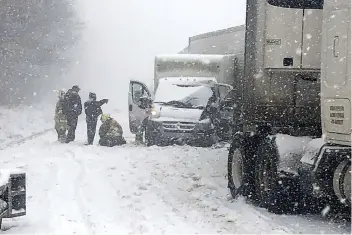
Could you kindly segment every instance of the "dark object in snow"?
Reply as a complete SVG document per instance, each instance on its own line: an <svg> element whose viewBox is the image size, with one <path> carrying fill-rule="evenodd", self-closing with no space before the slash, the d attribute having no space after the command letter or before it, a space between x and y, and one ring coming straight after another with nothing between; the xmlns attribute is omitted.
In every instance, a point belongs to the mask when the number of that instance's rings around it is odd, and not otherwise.
<svg viewBox="0 0 352 235"><path fill-rule="evenodd" d="M7 184L0 186L0 228L1 230L2 218L12 218L26 215L26 173L20 173L18 174L10 174L9 179Z"/></svg>
<svg viewBox="0 0 352 235"><path fill-rule="evenodd" d="M82 107L81 98L78 93L80 89L79 88L78 86L73 86L72 89L68 90L65 96L65 114L67 119L68 131L66 141L66 143L68 143L75 140L75 134L77 126L78 118L79 114L80 116L82 112Z"/></svg>
<svg viewBox="0 0 352 235"><path fill-rule="evenodd" d="M58 99L59 97L59 99L56 104L55 113L55 118L54 116L55 122L55 129L58 135L58 140L61 142L65 142L66 140L66 132L68 127L67 126L67 120L66 116L64 112L65 106L65 99L64 101L65 96L65 92L63 91L59 91Z"/></svg>
<svg viewBox="0 0 352 235"><path fill-rule="evenodd" d="M78 121L78 117L74 116L68 116L67 120L68 124L68 131L67 135L66 140L65 142L67 143L71 142L75 140L75 133Z"/></svg>
<svg viewBox="0 0 352 235"><path fill-rule="evenodd" d="M99 144L102 146L112 147L118 145L122 145L126 144L126 142L123 136L123 130L121 126L118 122L108 115L104 113L101 117L102 125L100 126L99 133L100 137Z"/></svg>
<svg viewBox="0 0 352 235"><path fill-rule="evenodd" d="M99 115L103 114L102 113L102 109L101 106L107 103L108 103L108 99L103 99L99 101L96 101L96 94L90 92L89 95L89 100L84 103L84 107L86 116L87 130L88 145L89 145L93 144L94 138L95 136L97 123Z"/></svg>
<svg viewBox="0 0 352 235"><path fill-rule="evenodd" d="M287 213L298 213L302 204L302 195L300 190L299 179L297 176L291 175L281 174L278 169L278 165L280 156L277 148L275 138L270 138L266 137L260 141L260 145L258 147L256 159L255 180L256 187L258 191L259 200L262 206L266 208L270 211L278 214Z"/></svg>

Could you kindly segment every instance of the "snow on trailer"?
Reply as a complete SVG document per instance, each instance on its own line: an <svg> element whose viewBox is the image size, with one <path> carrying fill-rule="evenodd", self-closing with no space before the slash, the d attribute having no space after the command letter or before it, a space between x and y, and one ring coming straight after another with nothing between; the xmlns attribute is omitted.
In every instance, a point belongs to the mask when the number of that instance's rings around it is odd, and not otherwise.
<svg viewBox="0 0 352 235"><path fill-rule="evenodd" d="M278 150L279 158L278 167L278 171L282 171L296 175L298 174L297 169L303 154L306 152L313 139L309 137L296 137L288 135L278 134L275 137L276 143Z"/></svg>
<svg viewBox="0 0 352 235"><path fill-rule="evenodd" d="M155 56L156 60L161 61L165 61L163 62L170 61L174 61L187 63L191 62L196 62L200 61L204 63L204 64L208 64L212 62L218 62L225 56L223 55L214 55L196 54L160 54Z"/></svg>

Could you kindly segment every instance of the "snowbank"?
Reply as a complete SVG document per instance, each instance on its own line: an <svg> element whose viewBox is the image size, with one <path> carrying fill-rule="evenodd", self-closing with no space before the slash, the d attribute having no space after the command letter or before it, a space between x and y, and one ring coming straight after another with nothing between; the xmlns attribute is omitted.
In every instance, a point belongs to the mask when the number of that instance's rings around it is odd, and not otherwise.
<svg viewBox="0 0 352 235"><path fill-rule="evenodd" d="M307 149L304 154L301 160L301 162L307 163L313 165L316 158L317 157L320 150L324 144L325 143L323 138L317 138L319 139L314 139L308 144Z"/></svg>
<svg viewBox="0 0 352 235"><path fill-rule="evenodd" d="M0 145L5 145L11 142L16 141L34 134L45 130L54 127L54 105L38 105L36 106L25 106L14 108L10 108L0 107Z"/></svg>
<svg viewBox="0 0 352 235"><path fill-rule="evenodd" d="M283 170L286 172L290 172L296 174L296 170L300 160L307 149L309 144L312 140L312 138L308 137L295 137L287 135L282 134L278 134L277 136L276 134L276 143L277 145L280 158L279 166L279 170Z"/></svg>

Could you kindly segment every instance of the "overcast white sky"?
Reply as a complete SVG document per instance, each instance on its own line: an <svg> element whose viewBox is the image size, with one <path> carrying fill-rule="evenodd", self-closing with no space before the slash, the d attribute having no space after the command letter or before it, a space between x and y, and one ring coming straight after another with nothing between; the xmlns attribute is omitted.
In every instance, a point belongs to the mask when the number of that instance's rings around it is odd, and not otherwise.
<svg viewBox="0 0 352 235"><path fill-rule="evenodd" d="M88 90L97 92L98 97L107 97L111 99L111 105L115 105L119 109L125 109L127 105L128 81L132 79L142 80L150 85L153 75L154 55L160 53L176 53L188 45L188 36L238 25L245 23L245 0L81 0L79 7L86 25L84 36L83 53L80 62L71 75L82 78L82 99L86 98Z"/></svg>

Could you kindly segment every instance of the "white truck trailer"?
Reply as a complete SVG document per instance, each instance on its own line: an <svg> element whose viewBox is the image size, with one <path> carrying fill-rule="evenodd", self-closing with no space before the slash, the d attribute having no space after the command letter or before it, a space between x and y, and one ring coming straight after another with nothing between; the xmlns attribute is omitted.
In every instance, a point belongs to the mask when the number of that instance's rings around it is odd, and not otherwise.
<svg viewBox="0 0 352 235"><path fill-rule="evenodd" d="M240 102L235 100L240 110L234 113L235 131L228 158L228 187L234 197L241 194L274 212L281 213L300 210L306 199L317 198L331 207L344 207L350 210L351 202L351 27L351 0L247 0L247 13L245 35L244 79ZM301 147L300 151L283 153L278 141L279 133L290 134L285 136L296 147ZM307 145L301 144L306 141Z"/></svg>

